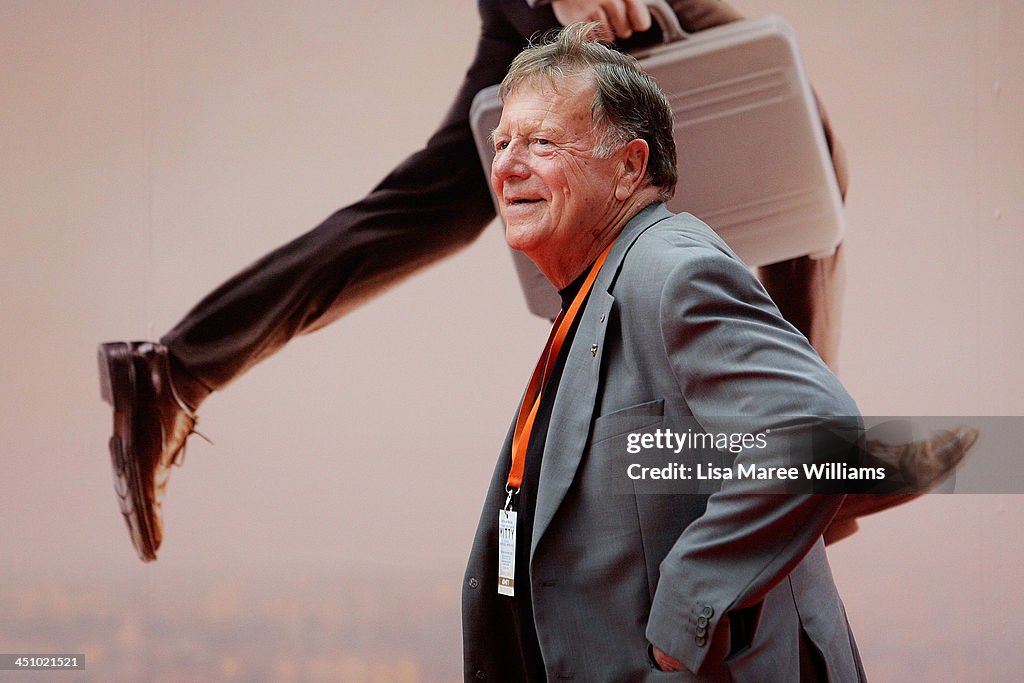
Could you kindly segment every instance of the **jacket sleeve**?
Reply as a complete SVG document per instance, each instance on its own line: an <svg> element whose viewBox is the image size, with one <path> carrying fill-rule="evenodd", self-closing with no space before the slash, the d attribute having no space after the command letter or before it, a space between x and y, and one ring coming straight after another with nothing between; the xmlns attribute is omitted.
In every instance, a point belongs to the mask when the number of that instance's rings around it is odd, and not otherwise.
<svg viewBox="0 0 1024 683"><path fill-rule="evenodd" d="M689 255L671 270L661 293L659 308L663 343L674 377L691 411L703 428L713 432L725 416L739 416L770 431L768 452L743 452L737 460L768 462L805 437L809 428L832 423L847 429L852 420L859 429L860 419L855 403L801 335L783 319L767 295L742 263L710 247L687 249ZM740 482L729 481L709 498L705 513L684 530L660 566L660 576L648 622L647 639L696 672L708 656L724 659L729 649L729 611L752 608L798 564L816 542L842 503L842 495L789 495L753 493ZM805 455L818 459L818 452Z"/></svg>

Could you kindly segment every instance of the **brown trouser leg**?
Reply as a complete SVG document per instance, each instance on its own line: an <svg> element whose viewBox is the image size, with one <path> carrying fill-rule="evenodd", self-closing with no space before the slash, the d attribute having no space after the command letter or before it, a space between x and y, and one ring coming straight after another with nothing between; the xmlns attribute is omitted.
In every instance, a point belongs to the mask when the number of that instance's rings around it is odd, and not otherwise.
<svg viewBox="0 0 1024 683"><path fill-rule="evenodd" d="M827 365L836 373L837 368L842 299L844 287L845 269L841 243L832 255L818 259L803 257L758 268L758 276L785 319L803 333Z"/></svg>

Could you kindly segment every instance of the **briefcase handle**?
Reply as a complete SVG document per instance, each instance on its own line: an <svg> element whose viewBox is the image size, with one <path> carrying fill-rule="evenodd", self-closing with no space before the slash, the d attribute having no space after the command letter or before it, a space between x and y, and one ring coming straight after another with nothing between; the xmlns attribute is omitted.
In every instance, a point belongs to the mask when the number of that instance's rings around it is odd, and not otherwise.
<svg viewBox="0 0 1024 683"><path fill-rule="evenodd" d="M676 14L666 0L647 0L647 5L652 15L657 22L661 30L664 43L670 43L687 39L688 35L683 29Z"/></svg>

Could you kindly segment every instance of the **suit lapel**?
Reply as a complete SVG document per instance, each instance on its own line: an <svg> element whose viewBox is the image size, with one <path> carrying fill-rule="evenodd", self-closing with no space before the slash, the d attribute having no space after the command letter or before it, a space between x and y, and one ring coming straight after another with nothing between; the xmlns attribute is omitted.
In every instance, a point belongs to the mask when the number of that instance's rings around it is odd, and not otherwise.
<svg viewBox="0 0 1024 683"><path fill-rule="evenodd" d="M605 335L614 300L610 290L627 252L639 235L655 223L672 215L661 203L644 209L628 223L616 241L595 282L567 356L553 406L543 456L531 548L531 557L571 485L583 456L590 431L599 386Z"/></svg>
<svg viewBox="0 0 1024 683"><path fill-rule="evenodd" d="M531 556L572 482L582 457L589 433L597 394L606 321L614 299L607 291L594 289L591 294L568 355L553 406L542 462L532 539Z"/></svg>

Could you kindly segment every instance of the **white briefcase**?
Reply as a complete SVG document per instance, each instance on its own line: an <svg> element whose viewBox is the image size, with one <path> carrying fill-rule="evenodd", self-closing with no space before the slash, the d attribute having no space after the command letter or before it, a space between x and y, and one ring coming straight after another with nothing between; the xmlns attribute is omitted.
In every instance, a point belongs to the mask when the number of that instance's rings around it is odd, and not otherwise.
<svg viewBox="0 0 1024 683"><path fill-rule="evenodd" d="M844 232L842 203L817 109L799 56L793 27L779 17L742 20L686 36L674 15L657 12L667 43L635 55L668 94L674 110L679 179L676 195L668 205L675 212L689 211L713 227L749 266L754 267L805 255L824 256L833 253ZM485 173L489 174L493 150L488 137L500 120L501 104L495 86L482 90L474 100L469 118ZM512 252L531 312L550 318L556 315L560 302L554 289L524 254Z"/></svg>

